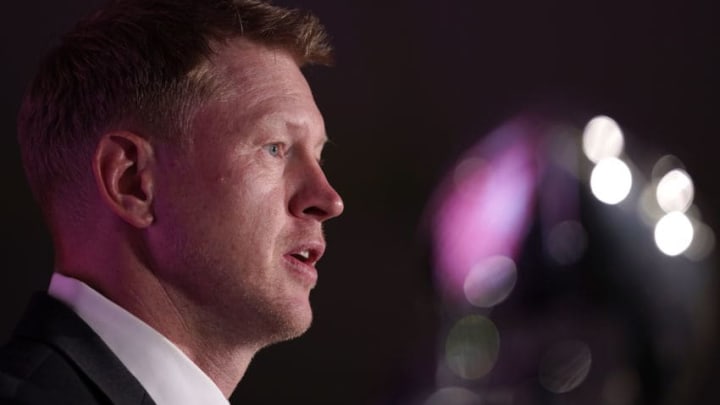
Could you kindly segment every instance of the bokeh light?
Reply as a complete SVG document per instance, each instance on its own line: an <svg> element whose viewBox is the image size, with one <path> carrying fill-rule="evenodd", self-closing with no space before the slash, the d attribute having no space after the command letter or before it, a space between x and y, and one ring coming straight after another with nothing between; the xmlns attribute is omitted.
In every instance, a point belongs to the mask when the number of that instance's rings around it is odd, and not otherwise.
<svg viewBox="0 0 720 405"><path fill-rule="evenodd" d="M656 192L656 196L659 206L666 212L679 211L684 212L689 208L692 203L694 195L694 188L693 183L688 173L680 169L674 169L664 175L657 185Z"/></svg>
<svg viewBox="0 0 720 405"><path fill-rule="evenodd" d="M651 173L651 177L654 181L658 181L662 177L669 172L675 169L680 169L684 170L685 168L681 160L677 156L667 154L659 158L653 166Z"/></svg>
<svg viewBox="0 0 720 405"><path fill-rule="evenodd" d="M654 237L657 246L661 252L669 256L676 256L684 252L692 244L694 233L694 228L689 218L683 212L675 211L666 215L659 220L655 227Z"/></svg>
<svg viewBox="0 0 720 405"><path fill-rule="evenodd" d="M664 388L666 373L685 372L697 354L713 348L711 340L701 333L704 321L717 314L709 307L695 312L714 292L709 266L715 264L715 232L702 221L713 221L713 216L704 218L695 199L697 186L678 157L654 155L642 148L625 150L623 134L617 124L608 117L597 117L580 133L577 126L565 127L552 124L518 125L516 119L485 137L454 164L432 200L433 264L442 303L440 324L444 330L438 349L434 389L415 397L424 405L480 403L498 405L556 403L619 405L651 403L681 386ZM646 247L655 242L659 251ZM666 257L684 255L678 260ZM641 297L633 292L642 289Z"/></svg>
<svg viewBox="0 0 720 405"><path fill-rule="evenodd" d="M465 180L483 170L487 164L485 160L479 157L471 156L457 164L453 173L453 177L456 187L462 188L465 187Z"/></svg>
<svg viewBox="0 0 720 405"><path fill-rule="evenodd" d="M587 235L585 230L581 223L572 220L568 220L559 223L552 227L545 240L547 252L554 262L561 265L570 265L576 263L584 255L587 245Z"/></svg>
<svg viewBox="0 0 720 405"><path fill-rule="evenodd" d="M517 278L517 272L515 263L512 259L505 256L494 256L483 260L478 263L471 269L466 278L464 285L464 292L467 299L471 304L477 307L488 308L497 305L506 299L512 291L515 285Z"/></svg>
<svg viewBox="0 0 720 405"><path fill-rule="evenodd" d="M582 144L585 155L592 161L596 163L608 158L617 158L622 152L624 145L624 136L619 126L612 118L605 116L597 116L588 122L583 132L583 139Z"/></svg>
<svg viewBox="0 0 720 405"><path fill-rule="evenodd" d="M458 376L465 379L480 379L492 370L497 359L500 341L499 333L493 322L485 317L477 315L469 315L457 322L450 331L447 338L445 348L446 361L449 368Z"/></svg>
<svg viewBox="0 0 720 405"><path fill-rule="evenodd" d="M696 261L702 261L711 255L714 250L716 242L715 234L711 227L701 222L693 221L692 223L694 232L693 239L689 247L684 253L685 256L691 260Z"/></svg>
<svg viewBox="0 0 720 405"><path fill-rule="evenodd" d="M440 389L435 392L425 401L424 405L481 405L482 403L480 396L468 389L460 387L446 387Z"/></svg>
<svg viewBox="0 0 720 405"><path fill-rule="evenodd" d="M608 158L599 162L592 171L590 180L590 184L593 195L599 200L607 204L613 205L621 202L627 197L632 187L632 175L630 169L622 160L615 158Z"/></svg>
<svg viewBox="0 0 720 405"><path fill-rule="evenodd" d="M444 295L462 305L466 303L465 285L470 271L479 263L490 257L501 255L513 258L528 227L532 212L537 178L536 147L533 139L525 135L526 128L518 123L503 127L472 149L456 166L449 179L438 192L435 202L432 207L433 235L435 247L436 274Z"/></svg>
<svg viewBox="0 0 720 405"><path fill-rule="evenodd" d="M558 394L569 392L575 389L584 382L587 377L591 367L592 361L592 356L589 348L585 343L578 341L563 341L550 348L541 359L538 376L542 386L549 391Z"/></svg>
<svg viewBox="0 0 720 405"><path fill-rule="evenodd" d="M639 217L645 225L652 228L662 216L663 216L667 213L658 205L657 196L657 181L653 184L645 184L640 192L638 200L638 211Z"/></svg>

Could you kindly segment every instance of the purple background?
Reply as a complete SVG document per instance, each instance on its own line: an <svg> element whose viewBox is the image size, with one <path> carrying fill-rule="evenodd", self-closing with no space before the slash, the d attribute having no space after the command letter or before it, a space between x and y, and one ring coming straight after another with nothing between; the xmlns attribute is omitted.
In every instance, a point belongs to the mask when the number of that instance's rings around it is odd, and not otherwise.
<svg viewBox="0 0 720 405"><path fill-rule="evenodd" d="M277 1L313 10L327 26L337 50L337 67L311 70L308 74L334 145L327 152L327 172L346 203L345 215L327 224L329 248L320 268L320 282L314 294L315 324L306 337L262 351L251 366L235 397L237 403L327 403L360 404L404 403L399 398L430 388L434 377L435 339L441 311L433 296L426 238L420 231L420 218L431 192L457 156L487 132L524 109L549 105L576 123L595 114L607 114L618 121L628 136L628 153L643 157L671 153L681 158L694 180L705 219L717 229L720 195L716 180L720 126L717 113L720 108L718 4L712 1L626 1L520 0L501 2L452 0L443 2L422 0ZM41 56L56 36L100 2L87 0L41 1L4 2L0 25L2 100L0 123L2 137L3 221L0 290L4 306L0 314L0 338L7 336L33 290L45 288L51 271L52 255L49 239L25 185L14 135L18 101Z"/></svg>

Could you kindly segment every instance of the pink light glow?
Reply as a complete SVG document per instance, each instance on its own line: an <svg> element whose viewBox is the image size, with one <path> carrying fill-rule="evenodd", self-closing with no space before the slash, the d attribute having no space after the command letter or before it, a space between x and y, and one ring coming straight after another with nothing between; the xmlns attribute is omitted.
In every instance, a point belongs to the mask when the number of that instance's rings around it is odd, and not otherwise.
<svg viewBox="0 0 720 405"><path fill-rule="evenodd" d="M440 196L433 223L437 275L446 293L455 298L463 298L463 285L468 274L475 265L490 257L499 255L514 258L529 225L531 212L535 197L535 189L538 170L534 143L528 135L528 128L520 123L513 123L500 129L476 148L464 161L469 158L475 161L484 161L482 165L476 164L461 177L455 176L455 182L445 188L445 194Z"/></svg>

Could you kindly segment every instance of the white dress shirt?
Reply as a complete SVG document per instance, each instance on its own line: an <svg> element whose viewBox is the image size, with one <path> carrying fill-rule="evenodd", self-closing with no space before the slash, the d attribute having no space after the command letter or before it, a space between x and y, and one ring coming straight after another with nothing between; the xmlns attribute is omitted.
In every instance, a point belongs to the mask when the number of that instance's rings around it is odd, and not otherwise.
<svg viewBox="0 0 720 405"><path fill-rule="evenodd" d="M74 310L99 336L144 388L157 405L229 405L228 401L214 382L174 344L154 329L121 307L109 300L86 284L76 279L55 272L51 279L48 293Z"/></svg>

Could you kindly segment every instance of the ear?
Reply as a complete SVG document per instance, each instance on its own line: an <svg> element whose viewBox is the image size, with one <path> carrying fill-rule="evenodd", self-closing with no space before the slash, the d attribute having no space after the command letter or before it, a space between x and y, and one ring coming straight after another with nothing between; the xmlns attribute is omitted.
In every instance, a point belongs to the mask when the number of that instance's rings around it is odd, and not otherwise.
<svg viewBox="0 0 720 405"><path fill-rule="evenodd" d="M99 192L104 201L113 212L132 226L139 228L147 228L154 220L152 205L153 197L153 177L154 157L152 145L145 139L133 133L123 131L109 133L102 136L96 149L93 160L93 172Z"/></svg>

